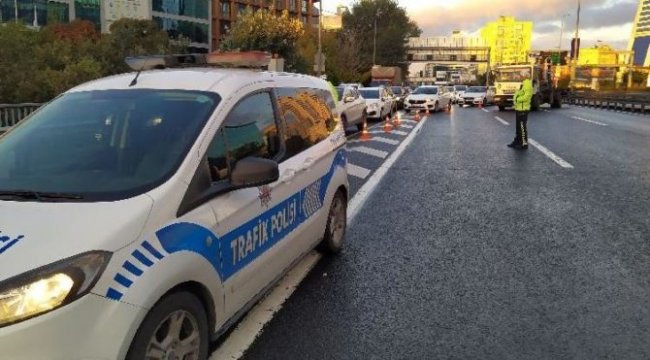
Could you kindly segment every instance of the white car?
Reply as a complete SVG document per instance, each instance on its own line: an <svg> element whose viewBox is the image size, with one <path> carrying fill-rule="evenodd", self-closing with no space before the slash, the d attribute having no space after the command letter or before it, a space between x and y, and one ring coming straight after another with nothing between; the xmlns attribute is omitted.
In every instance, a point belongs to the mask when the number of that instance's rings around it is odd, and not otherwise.
<svg viewBox="0 0 650 360"><path fill-rule="evenodd" d="M333 114L334 100L327 81L303 75L282 76L269 72L205 67L145 71L106 78L80 85L52 101L0 138L0 358L13 360L150 359L207 359L210 343L247 311L292 265L318 244L331 253L341 250L345 234L348 191L346 165L345 134ZM185 61L201 65L201 56L191 56L193 60L157 57L133 59L139 69ZM247 65L260 56L255 53L236 54ZM204 58L212 65L220 63L219 56Z"/></svg>
<svg viewBox="0 0 650 360"><path fill-rule="evenodd" d="M439 85L433 86L425 85L417 88L410 94L407 97L405 101L404 108L405 112L409 113L413 111L424 111L428 110L431 112L437 112L443 109L450 109L452 102L452 93L449 91L447 86Z"/></svg>
<svg viewBox="0 0 650 360"><path fill-rule="evenodd" d="M494 88L485 86L470 86L462 97L458 103L459 106L468 105L472 106L477 105L481 105L485 106L489 104L494 104L494 99L495 93Z"/></svg>
<svg viewBox="0 0 650 360"><path fill-rule="evenodd" d="M382 120L386 118L386 116L391 116L396 109L396 103L394 99L394 95L384 86L378 87L371 87L358 89L361 95L366 101L366 114L369 119L378 120Z"/></svg>
<svg viewBox="0 0 650 360"><path fill-rule="evenodd" d="M366 101L360 93L357 87L352 85L353 86L337 86L337 92L339 97L337 107L337 111L346 130L350 126L356 126L360 132L366 122Z"/></svg>

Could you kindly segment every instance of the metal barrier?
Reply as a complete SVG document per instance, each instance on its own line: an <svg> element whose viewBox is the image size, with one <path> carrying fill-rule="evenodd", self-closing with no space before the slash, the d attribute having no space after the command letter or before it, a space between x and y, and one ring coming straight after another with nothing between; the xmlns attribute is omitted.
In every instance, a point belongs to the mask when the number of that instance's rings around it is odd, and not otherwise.
<svg viewBox="0 0 650 360"><path fill-rule="evenodd" d="M563 97L563 101L568 104L614 110L645 113L650 112L650 93L610 93L588 92L575 92Z"/></svg>
<svg viewBox="0 0 650 360"><path fill-rule="evenodd" d="M3 133L11 127L15 125L21 120L39 108L43 104L37 103L25 103L21 104L0 104L0 133Z"/></svg>

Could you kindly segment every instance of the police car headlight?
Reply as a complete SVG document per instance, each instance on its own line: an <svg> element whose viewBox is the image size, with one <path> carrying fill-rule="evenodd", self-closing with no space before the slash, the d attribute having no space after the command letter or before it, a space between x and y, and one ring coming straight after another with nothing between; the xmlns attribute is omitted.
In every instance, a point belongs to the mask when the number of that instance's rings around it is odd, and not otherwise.
<svg viewBox="0 0 650 360"><path fill-rule="evenodd" d="M110 259L111 254L106 252L91 252L61 261L10 279L0 283L0 327L16 323L50 311L74 301L87 294L94 286Z"/></svg>

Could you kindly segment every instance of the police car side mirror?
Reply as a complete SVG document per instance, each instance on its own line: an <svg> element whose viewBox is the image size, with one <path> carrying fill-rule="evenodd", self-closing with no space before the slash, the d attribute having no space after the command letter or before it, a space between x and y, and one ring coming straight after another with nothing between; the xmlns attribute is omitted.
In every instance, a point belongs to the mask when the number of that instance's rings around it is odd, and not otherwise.
<svg viewBox="0 0 650 360"><path fill-rule="evenodd" d="M346 103L350 103L355 101L356 99L356 98L352 96L347 96L349 97L345 97L344 102Z"/></svg>
<svg viewBox="0 0 650 360"><path fill-rule="evenodd" d="M278 163L272 160L254 157L249 157L242 159L236 163L230 177L230 183L233 188L241 188L257 186L268 184L278 180L279 176L279 167Z"/></svg>

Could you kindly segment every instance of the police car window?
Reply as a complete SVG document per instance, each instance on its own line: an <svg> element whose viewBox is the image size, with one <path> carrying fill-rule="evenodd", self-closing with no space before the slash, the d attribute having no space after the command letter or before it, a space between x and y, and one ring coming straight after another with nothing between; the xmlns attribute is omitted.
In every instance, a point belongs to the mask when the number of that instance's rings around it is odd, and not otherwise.
<svg viewBox="0 0 650 360"><path fill-rule="evenodd" d="M325 90L318 89L298 88L280 88L276 90L278 97L278 103L285 122L285 160L326 139L336 126L335 120L330 109L334 108L334 101L330 92Z"/></svg>
<svg viewBox="0 0 650 360"><path fill-rule="evenodd" d="M275 114L270 93L265 92L252 95L239 102L228 115L223 125L211 143L207 155L211 170L212 180L217 181L228 179L231 170L236 162L246 157L258 157L272 159L276 157L281 150L281 145L276 124Z"/></svg>
<svg viewBox="0 0 650 360"><path fill-rule="evenodd" d="M24 190L38 192L76 194L82 201L117 200L143 193L165 181L175 172L219 101L217 94L188 91L130 89L81 92L65 94L44 107L0 140L0 191Z"/></svg>

